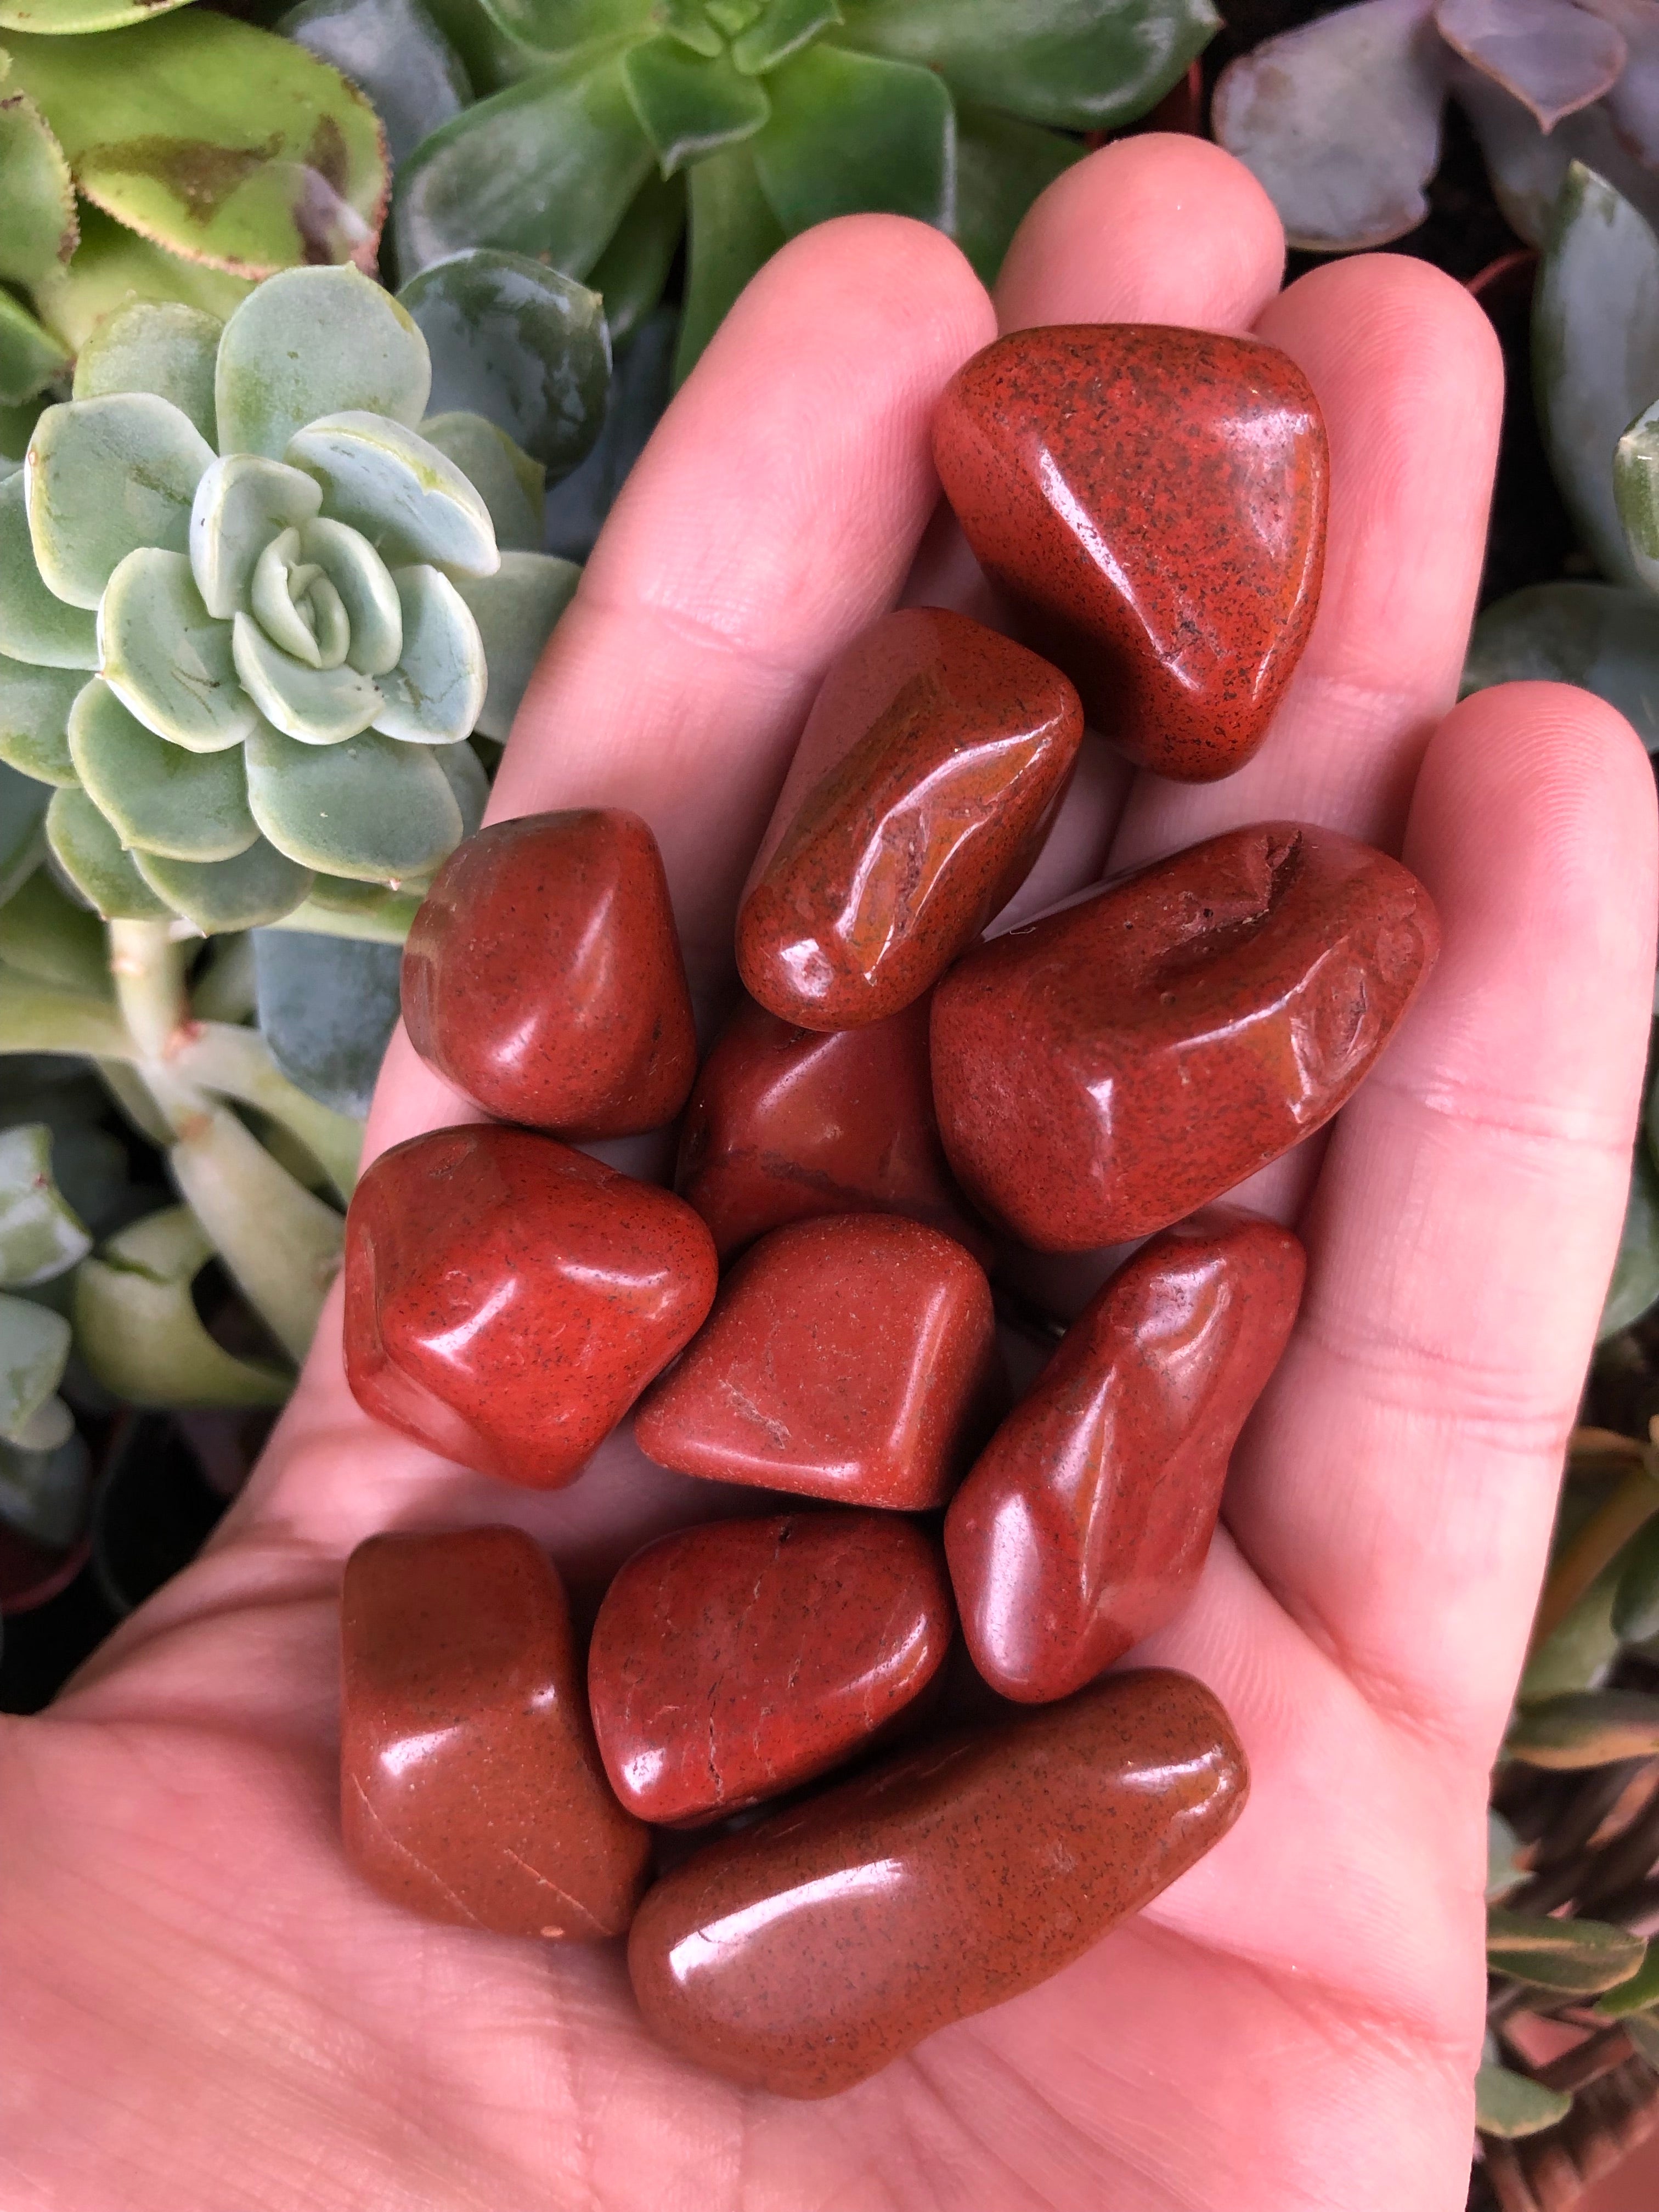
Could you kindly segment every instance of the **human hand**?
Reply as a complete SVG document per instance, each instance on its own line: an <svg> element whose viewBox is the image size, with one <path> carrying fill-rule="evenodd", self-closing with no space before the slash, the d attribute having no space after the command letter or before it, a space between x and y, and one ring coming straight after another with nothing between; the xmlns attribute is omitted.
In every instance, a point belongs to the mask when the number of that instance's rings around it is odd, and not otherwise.
<svg viewBox="0 0 1659 2212"><path fill-rule="evenodd" d="M1650 765L1616 713L1558 686L1510 686L1451 708L1479 575L1501 389L1496 343L1466 294L1410 258L1373 255L1323 267L1278 297L1283 240L1266 198L1228 157L1195 140L1141 137L1093 155L1050 188L1015 241L994 307L946 240L888 217L831 224L787 247L738 303L636 469L532 690L495 791L495 817L585 803L635 807L657 830L703 1007L729 990L736 898L818 677L830 655L901 594L979 608L971 565L933 511L928 422L942 384L999 326L1125 319L1254 330L1295 356L1319 392L1332 440L1334 495L1324 595L1311 642L1262 753L1228 782L1180 787L1131 775L1093 740L1023 908L1237 823L1290 816L1328 823L1403 854L1439 906L1445 950L1418 1006L1334 1132L1255 1179L1249 1200L1299 1224L1311 1273L1292 1346L1236 1453L1222 1527L1191 1609L1135 1656L1194 1672L1224 1701L1251 1759L1254 1793L1238 1827L1152 1908L1046 1986L940 2034L844 2099L799 2106L735 2089L657 2048L637 2023L619 1947L545 1947L420 1922L381 1900L343 1857L336 1811L337 1589L344 1555L372 1531L512 1520L536 1532L575 1581L599 1579L647 1535L722 1509L721 1492L650 1467L621 1431L570 1492L531 1494L465 1474L364 1418L343 1382L337 1296L261 1468L201 1559L121 1627L46 1717L0 1728L0 2161L16 2212L485 2212L581 2205L596 2212L886 2212L1452 2211L1465 2190L1482 2004L1482 1808L1547 1546L1557 1478L1621 1213L1654 972L1655 809ZM470 1115L398 1039L380 1083L368 1150ZM1048 1291L1078 1302L1078 1270L1055 1263Z"/></svg>

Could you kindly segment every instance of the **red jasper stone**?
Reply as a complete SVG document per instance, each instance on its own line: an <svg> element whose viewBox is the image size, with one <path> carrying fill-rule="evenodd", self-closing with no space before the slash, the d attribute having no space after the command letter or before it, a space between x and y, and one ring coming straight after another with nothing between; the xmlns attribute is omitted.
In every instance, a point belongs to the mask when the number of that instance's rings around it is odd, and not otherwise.
<svg viewBox="0 0 1659 2212"><path fill-rule="evenodd" d="M345 1231L344 1364L352 1391L368 1413L472 1469L535 1487L568 1483L641 1390L693 1335L711 1306L718 1273L712 1240L698 1216L672 1194L628 1177L544 1136L494 1125L477 1125L420 1134L380 1156L356 1187Z"/></svg>
<svg viewBox="0 0 1659 2212"><path fill-rule="evenodd" d="M1405 1012L1438 952L1438 923L1425 890L1398 862L1334 831L1282 822L1231 831L1134 872L978 949L954 969L934 994L931 1039L934 1094L945 1151L969 1197L1032 1248L1083 1251L1151 1233L1208 1202L1321 1127L1353 1092Z"/></svg>
<svg viewBox="0 0 1659 2212"><path fill-rule="evenodd" d="M858 636L831 666L819 691L738 917L736 957L751 995L784 1021L829 1031L884 1019L921 996L1025 879L1070 777L1082 735L1082 707L1067 679L1026 648L964 616L939 609L908 608L886 615Z"/></svg>
<svg viewBox="0 0 1659 2212"><path fill-rule="evenodd" d="M953 1609L937 1540L897 1515L830 1510L708 1525L657 1539L623 1566L601 1605L589 1654L589 1695L600 1752L616 1794L628 1808L654 1823L687 1825L738 1810L826 1771L895 1719L934 1677L952 1638Z"/></svg>
<svg viewBox="0 0 1659 2212"><path fill-rule="evenodd" d="M644 1885L649 1853L648 1832L615 1802L603 1775L587 1715L563 1589L551 1564L527 1534L505 1527L434 1534L379 1535L357 1547L346 1565L342 1604L342 1819L346 1852L374 1887L396 1903L428 1917L515 1936L599 1939L624 1932Z"/></svg>
<svg viewBox="0 0 1659 2212"><path fill-rule="evenodd" d="M866 1505L921 1510L944 1504L981 1443L1001 1378L989 1285L980 1265L955 1241L905 1217L864 1214L790 1224L760 1240L727 1276L707 1325L677 1367L645 1397L635 1420L638 1444L656 1462L690 1474Z"/></svg>
<svg viewBox="0 0 1659 2212"><path fill-rule="evenodd" d="M696 1072L696 1045L688 988L660 855L647 824L629 811L586 809L506 821L479 830L446 860L411 925L402 966L403 1015L415 1048L452 1085L489 1114L577 1139L632 1134L662 1126L679 1113Z"/></svg>
<svg viewBox="0 0 1659 2212"><path fill-rule="evenodd" d="M1218 1518L1231 1449L1285 1347L1296 1316L1305 1268L1302 1247L1291 1233L1259 1217L1217 1208L1150 1241L1106 1284L1069 1330L1030 1393L1003 1423L952 1501L945 1519L945 1547L965 1636L977 1669L1004 1696L1030 1703L1068 1696L1182 1609L1200 1572Z"/></svg>
<svg viewBox="0 0 1659 2212"><path fill-rule="evenodd" d="M723 1262L763 1232L798 1218L864 1211L902 1212L957 1238L984 1263L991 1253L990 1238L970 1217L947 1167L933 1110L928 1054L929 1001L925 998L882 1023L828 1034L791 1026L745 998L727 1021L698 1075L682 1131L675 1187L708 1223Z"/></svg>
<svg viewBox="0 0 1659 2212"><path fill-rule="evenodd" d="M1009 602L1022 635L1073 678L1092 724L1141 765L1181 781L1206 781L1231 774L1255 751L1311 629L1322 573L1329 473L1326 436L1313 389L1288 356L1254 338L1164 326L1103 324L1027 329L996 341L965 364L947 385L934 420L934 455L945 490L976 557Z"/></svg>
<svg viewBox="0 0 1659 2212"><path fill-rule="evenodd" d="M712 1842L655 1885L637 1913L629 1942L629 1971L648 2028L667 2045L732 2081L797 2098L828 2097L866 2078L937 2030L1034 1987L1068 1965L1196 1863L1231 1826L1245 1802L1249 1770L1227 1717L1210 1691L1183 1674L1149 1671L1112 1677L1073 1699L896 1755L805 1803L776 1812L745 1832Z"/></svg>

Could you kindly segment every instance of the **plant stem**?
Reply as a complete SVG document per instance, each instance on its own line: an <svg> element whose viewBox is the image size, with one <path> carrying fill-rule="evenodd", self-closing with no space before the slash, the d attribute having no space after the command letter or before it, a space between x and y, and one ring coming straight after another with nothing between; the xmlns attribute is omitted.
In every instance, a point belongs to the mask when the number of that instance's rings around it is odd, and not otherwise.
<svg viewBox="0 0 1659 2212"><path fill-rule="evenodd" d="M109 922L110 969L114 980L118 1005L143 1060L164 1059L174 1036L187 1016L184 982L184 947L173 938L170 923L153 921L118 920Z"/></svg>

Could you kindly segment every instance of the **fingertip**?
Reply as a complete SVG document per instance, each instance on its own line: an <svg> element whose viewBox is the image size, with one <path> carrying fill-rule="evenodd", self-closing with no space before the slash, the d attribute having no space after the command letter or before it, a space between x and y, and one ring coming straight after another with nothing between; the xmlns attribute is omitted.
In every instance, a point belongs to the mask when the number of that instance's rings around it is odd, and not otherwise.
<svg viewBox="0 0 1659 2212"><path fill-rule="evenodd" d="M1503 399L1504 372L1501 347L1491 319L1468 288L1425 260L1403 253L1375 252L1354 255L1316 267L1267 302L1256 323L1256 333L1296 355L1299 347L1339 334L1357 373L1395 375L1416 370L1442 385L1450 371L1494 436Z"/></svg>

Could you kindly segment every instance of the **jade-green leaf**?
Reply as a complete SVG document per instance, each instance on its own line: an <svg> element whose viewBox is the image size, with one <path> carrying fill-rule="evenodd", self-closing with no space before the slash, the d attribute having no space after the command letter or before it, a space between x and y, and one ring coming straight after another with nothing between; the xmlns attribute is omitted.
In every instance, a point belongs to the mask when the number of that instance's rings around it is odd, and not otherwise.
<svg viewBox="0 0 1659 2212"><path fill-rule="evenodd" d="M1628 1642L1643 1642L1659 1634L1659 1516L1654 1517L1628 1542L1620 1559L1610 1620L1616 1634ZM1659 1990L1653 2002L1659 2002Z"/></svg>
<svg viewBox="0 0 1659 2212"><path fill-rule="evenodd" d="M232 626L210 616L197 588L186 556L146 548L130 554L111 579L100 613L99 632L102 650L101 675L128 708L148 728L193 751L214 752L243 739L258 718L235 672Z"/></svg>
<svg viewBox="0 0 1659 2212"><path fill-rule="evenodd" d="M321 509L322 489L313 477L266 456L241 452L215 460L198 484L190 520L189 549L193 578L209 613L224 620L247 608L256 566L269 544L284 530L309 521Z"/></svg>
<svg viewBox="0 0 1659 2212"><path fill-rule="evenodd" d="M623 59L624 78L635 113L657 155L661 174L672 176L693 160L750 136L763 127L771 110L767 94L754 78L740 74L725 54L708 59L690 52L675 39L665 34L631 48Z"/></svg>
<svg viewBox="0 0 1659 2212"><path fill-rule="evenodd" d="M476 725L485 736L505 742L523 696L552 629L575 592L581 574L579 564L537 553L507 553L494 577L466 580L457 586L477 621L488 674L488 692Z"/></svg>
<svg viewBox="0 0 1659 2212"><path fill-rule="evenodd" d="M540 549L543 541L546 471L493 422L475 413L456 412L426 417L420 434L453 462L483 498L489 514L498 549L502 552Z"/></svg>
<svg viewBox="0 0 1659 2212"><path fill-rule="evenodd" d="M43 321L72 353L80 353L107 319L137 301L178 301L222 320L252 289L249 281L171 254L83 201L80 209L81 242L68 264L53 269L34 289L35 303Z"/></svg>
<svg viewBox="0 0 1659 2212"><path fill-rule="evenodd" d="M592 43L649 28L661 0L488 0L489 15L512 37L544 52L562 54ZM671 12L673 0L661 11Z"/></svg>
<svg viewBox="0 0 1659 2212"><path fill-rule="evenodd" d="M246 849L232 858L206 862L168 858L139 850L132 854L139 872L151 889L205 935L254 927L274 921L292 910L305 897L312 882L312 872L277 851L264 839L257 837Z"/></svg>
<svg viewBox="0 0 1659 2212"><path fill-rule="evenodd" d="M1498 1905L1488 1907L1487 1961L1491 1969L1536 1986L1569 1994L1593 1996L1628 1980L1641 1965L1645 1951L1644 1938L1610 1923L1583 1918L1565 1919L1514 1912Z"/></svg>
<svg viewBox="0 0 1659 2212"><path fill-rule="evenodd" d="M76 363L73 391L76 401L130 392L149 392L173 403L190 421L210 447L217 437L214 394L216 352L223 326L217 318L180 302L169 301L137 301L100 323L80 350Z"/></svg>
<svg viewBox="0 0 1659 2212"><path fill-rule="evenodd" d="M309 666L275 645L252 617L238 612L232 625L235 670L246 695L263 718L286 736L312 746L331 747L368 728L382 708L382 694L374 682L346 664L324 669Z"/></svg>
<svg viewBox="0 0 1659 2212"><path fill-rule="evenodd" d="M1650 1942L1640 1968L1633 1976L1603 1996L1593 2009L1601 2018L1624 2018L1632 2014L1659 2006L1659 1945Z"/></svg>
<svg viewBox="0 0 1659 2212"><path fill-rule="evenodd" d="M1586 581L1564 580L1526 587L1486 607L1476 622L1461 688L1466 695L1499 683L1536 678L1578 684L1620 709L1651 751L1659 750L1659 602L1642 589Z"/></svg>
<svg viewBox="0 0 1659 2212"><path fill-rule="evenodd" d="M25 477L21 471L0 482L0 654L38 665L89 672L99 665L96 621L92 612L69 605L46 588L36 566L27 516Z"/></svg>
<svg viewBox="0 0 1659 2212"><path fill-rule="evenodd" d="M111 985L106 933L95 916L59 889L48 868L37 868L0 908L0 964L27 976L94 998L109 998Z"/></svg>
<svg viewBox="0 0 1659 2212"><path fill-rule="evenodd" d="M1597 1341L1603 1341L1639 1318L1659 1299L1659 1176L1645 1144L1638 1144L1633 1155L1632 1176L1620 1244L1597 1331Z"/></svg>
<svg viewBox="0 0 1659 2212"><path fill-rule="evenodd" d="M29 665L0 657L0 760L26 775L51 785L70 785L77 780L67 743L70 712L88 680L82 672Z"/></svg>
<svg viewBox="0 0 1659 2212"><path fill-rule="evenodd" d="M128 392L50 407L35 426L26 470L29 526L37 563L48 588L73 605L95 611L115 568L129 554L143 546L182 553L188 546L191 503L198 484L215 456L187 416L169 402L149 393Z"/></svg>
<svg viewBox="0 0 1659 2212"><path fill-rule="evenodd" d="M1017 228L1033 201L1061 173L1082 156L1078 143L1041 127L991 110L958 104L956 238L984 283L992 285Z"/></svg>
<svg viewBox="0 0 1659 2212"><path fill-rule="evenodd" d="M763 76L811 41L818 33L842 20L838 0L771 0L757 12L753 21L733 39L731 50L734 67L747 75Z"/></svg>
<svg viewBox="0 0 1659 2212"><path fill-rule="evenodd" d="M392 571L401 605L403 648L397 668L379 680L385 702L373 720L375 730L405 742L449 746L465 738L476 725L486 696L486 668L478 626L454 583L434 568L421 563Z"/></svg>
<svg viewBox="0 0 1659 2212"><path fill-rule="evenodd" d="M939 76L926 68L820 44L793 57L767 79L772 119L751 143L757 177L783 230L793 234L833 216L867 210L902 214L951 232L956 220L956 125L951 97Z"/></svg>
<svg viewBox="0 0 1659 2212"><path fill-rule="evenodd" d="M260 287L230 316L220 346L216 374L221 451L283 457L294 434L320 416L361 410L412 427L425 412L430 387L430 365L426 343L406 311L390 295L353 269L290 270Z"/></svg>
<svg viewBox="0 0 1659 2212"><path fill-rule="evenodd" d="M8 765L0 763L0 901L9 900L37 869L44 853L44 822L49 808L49 792L41 781L26 777ZM29 1048L0 1045L0 1051Z"/></svg>
<svg viewBox="0 0 1659 2212"><path fill-rule="evenodd" d="M246 804L246 776L240 746L208 753L192 753L154 734L135 719L103 680L94 678L78 697L69 723L69 748L80 782L115 829L123 845L179 860L206 862L229 860L252 846L258 833Z"/></svg>
<svg viewBox="0 0 1659 2212"><path fill-rule="evenodd" d="M481 826L489 795L489 781L477 752L469 743L437 747L434 755L446 776L460 814L463 838L474 836Z"/></svg>
<svg viewBox="0 0 1659 2212"><path fill-rule="evenodd" d="M386 565L362 534L343 523L320 517L303 526L301 545L305 561L319 565L337 592L349 626L350 638L345 658L349 666L368 677L379 677L395 666L402 648L401 611L397 590Z"/></svg>
<svg viewBox="0 0 1659 2212"><path fill-rule="evenodd" d="M1513 1722L1504 1748L1508 1756L1534 1766L1562 1771L1574 1771L1659 1753L1659 1698L1629 1690L1601 1689L1559 1696L1527 1709Z"/></svg>
<svg viewBox="0 0 1659 2212"><path fill-rule="evenodd" d="M187 0L6 0L0 6L0 31L40 33L60 37L73 33L103 33L119 27L141 22L187 3Z"/></svg>
<svg viewBox="0 0 1659 2212"><path fill-rule="evenodd" d="M114 1396L131 1404L170 1407L278 1405L285 1399L292 1381L274 1362L239 1360L210 1337L193 1306L190 1284L215 1252L190 1208L180 1206L151 1215L112 1237L82 1268L76 1280L74 1322L77 1347L96 1380Z"/></svg>
<svg viewBox="0 0 1659 2212"><path fill-rule="evenodd" d="M786 234L760 185L751 145L726 149L693 167L687 179L690 234L686 295L673 366L676 385L684 380L744 286L785 240Z"/></svg>
<svg viewBox="0 0 1659 2212"><path fill-rule="evenodd" d="M659 301L685 225L686 204L684 178L663 179L653 172L638 191L605 248L588 272L588 282L601 296L612 345L625 342Z"/></svg>
<svg viewBox="0 0 1659 2212"><path fill-rule="evenodd" d="M69 356L60 343L9 292L0 287L0 404L20 405L33 398L69 365Z"/></svg>
<svg viewBox="0 0 1659 2212"><path fill-rule="evenodd" d="M1572 2098L1570 2093L1549 2089L1539 2082L1502 2066L1483 2064L1477 2071L1475 2085L1476 2126L1481 2133L1507 2140L1524 2137L1559 2123L1571 2108Z"/></svg>
<svg viewBox="0 0 1659 2212"><path fill-rule="evenodd" d="M0 228L0 277L32 288L57 264L68 261L78 238L74 196L68 163L43 115L26 94L15 91L0 95L0 206L6 210L6 221Z"/></svg>
<svg viewBox="0 0 1659 2212"><path fill-rule="evenodd" d="M325 514L360 532L389 565L428 561L474 575L492 573L498 557L488 508L477 491L448 459L408 427L361 410L349 410L318 418L290 440L285 456L290 464L313 476L322 486Z"/></svg>
<svg viewBox="0 0 1659 2212"><path fill-rule="evenodd" d="M74 885L104 919L153 919L167 917L171 909L143 879L131 855L123 849L117 833L86 793L75 788L56 791L46 814L46 834L56 860Z"/></svg>
<svg viewBox="0 0 1659 2212"><path fill-rule="evenodd" d="M49 1401L64 1372L71 1341L70 1327L62 1316L35 1301L0 1294L0 1436L15 1439Z"/></svg>
<svg viewBox="0 0 1659 2212"><path fill-rule="evenodd" d="M365 882L398 884L434 867L459 843L464 825L450 783L433 750L368 732L331 748L307 746L262 726L248 740L246 750L250 807L264 836L302 866Z"/></svg>
<svg viewBox="0 0 1659 2212"><path fill-rule="evenodd" d="M45 1123L32 1123L0 1130L0 1283L9 1289L21 1289L52 1279L81 1260L91 1248L91 1236L56 1187L52 1165L52 1132Z"/></svg>

